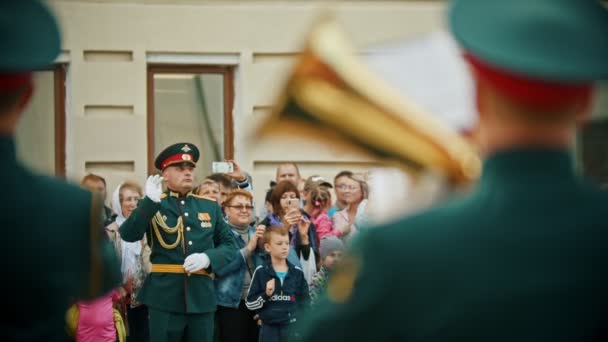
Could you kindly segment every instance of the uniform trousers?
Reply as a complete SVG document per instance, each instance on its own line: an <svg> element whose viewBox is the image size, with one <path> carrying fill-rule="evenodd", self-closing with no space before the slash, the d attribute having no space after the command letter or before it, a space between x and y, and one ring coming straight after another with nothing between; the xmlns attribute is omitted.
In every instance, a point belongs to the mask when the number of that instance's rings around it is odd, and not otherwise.
<svg viewBox="0 0 608 342"><path fill-rule="evenodd" d="M149 312L150 342L213 342L214 312L197 314L189 313L175 313L157 310L152 308L148 308Z"/></svg>
<svg viewBox="0 0 608 342"><path fill-rule="evenodd" d="M128 323L129 333L127 337L127 342L150 342L149 331L149 317L148 310L147 306L142 304L134 308L127 307L127 319Z"/></svg>

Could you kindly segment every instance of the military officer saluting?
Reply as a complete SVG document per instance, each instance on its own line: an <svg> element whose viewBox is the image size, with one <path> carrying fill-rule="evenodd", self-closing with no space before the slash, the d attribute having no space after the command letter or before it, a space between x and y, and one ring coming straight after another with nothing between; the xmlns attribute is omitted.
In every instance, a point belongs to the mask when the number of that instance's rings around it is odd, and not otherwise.
<svg viewBox="0 0 608 342"><path fill-rule="evenodd" d="M103 204L100 197L63 181L35 174L23 166L16 156L15 133L17 125L34 92L33 71L50 66L61 51L61 39L57 21L46 6L39 1L0 1L0 89L0 202L1 232L3 240L0 256L3 281L0 285L0 292L4 295L3 308L8 314L0 323L0 341L65 341L64 322L65 313L72 299L97 297L120 283L120 268L111 244L105 239L101 220Z"/></svg>
<svg viewBox="0 0 608 342"><path fill-rule="evenodd" d="M199 150L195 145L188 143L178 143L168 147L158 155L155 161L156 168L162 171L162 175L149 176L145 186L146 197L140 201L138 207L120 228L121 237L126 241L138 241L146 234L151 251L152 269L139 294L139 300L149 307L150 329L151 341L211 341L213 334L213 320L216 304L214 289L213 271L229 263L236 254L237 246L230 230L225 223L220 207L214 200L197 196L192 193L194 186L194 169L199 158ZM166 192L161 191L163 179L167 187Z"/></svg>
<svg viewBox="0 0 608 342"><path fill-rule="evenodd" d="M449 14L451 30L462 46L474 76L479 117L479 141L485 157L481 179L469 196L370 231L357 241L348 262L329 279L327 295L329 302L310 316L303 335L305 341L362 340L367 341L604 341L608 325L608 195L585 183L575 174L570 153L577 123L590 111L594 81L608 78L608 11L596 0L457 0L452 2Z"/></svg>

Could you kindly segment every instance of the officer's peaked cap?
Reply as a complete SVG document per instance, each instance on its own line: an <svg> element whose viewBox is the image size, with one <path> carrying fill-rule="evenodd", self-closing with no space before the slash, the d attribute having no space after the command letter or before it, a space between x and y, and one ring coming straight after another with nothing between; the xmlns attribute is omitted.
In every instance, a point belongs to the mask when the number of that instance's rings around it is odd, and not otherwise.
<svg viewBox="0 0 608 342"><path fill-rule="evenodd" d="M547 81L585 82L608 79L608 10L597 0L454 0L449 11L450 27L455 37L467 52L487 63L504 70Z"/></svg>
<svg viewBox="0 0 608 342"><path fill-rule="evenodd" d="M9 0L0 2L0 45L2 49L0 56L0 73L16 73L32 71L51 65L59 54L61 47L60 31L56 19L44 3L34 0Z"/></svg>

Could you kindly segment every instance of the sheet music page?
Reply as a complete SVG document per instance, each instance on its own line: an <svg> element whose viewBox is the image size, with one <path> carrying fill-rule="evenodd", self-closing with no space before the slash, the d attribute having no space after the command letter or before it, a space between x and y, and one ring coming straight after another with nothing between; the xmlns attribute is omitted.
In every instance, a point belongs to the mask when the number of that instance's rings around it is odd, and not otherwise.
<svg viewBox="0 0 608 342"><path fill-rule="evenodd" d="M476 115L473 81L467 70L467 66L456 43L447 32L437 31L414 39L401 42L396 42L373 47L365 51L362 57L365 62L375 74L400 91L405 98L409 99L435 115L447 125L458 131L471 128L474 124Z"/></svg>

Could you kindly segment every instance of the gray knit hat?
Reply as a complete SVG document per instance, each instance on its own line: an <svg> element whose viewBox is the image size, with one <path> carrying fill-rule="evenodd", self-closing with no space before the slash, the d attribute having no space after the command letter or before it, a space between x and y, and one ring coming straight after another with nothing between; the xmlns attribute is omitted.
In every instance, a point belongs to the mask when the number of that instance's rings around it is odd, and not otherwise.
<svg viewBox="0 0 608 342"><path fill-rule="evenodd" d="M320 242L320 252L321 260L323 260L330 254L335 251L344 251L344 244L340 239L335 236L327 235L322 238Z"/></svg>

